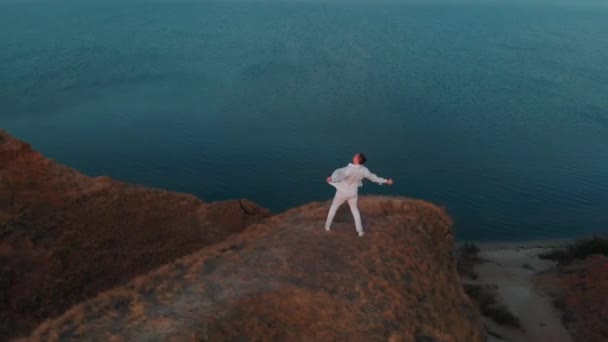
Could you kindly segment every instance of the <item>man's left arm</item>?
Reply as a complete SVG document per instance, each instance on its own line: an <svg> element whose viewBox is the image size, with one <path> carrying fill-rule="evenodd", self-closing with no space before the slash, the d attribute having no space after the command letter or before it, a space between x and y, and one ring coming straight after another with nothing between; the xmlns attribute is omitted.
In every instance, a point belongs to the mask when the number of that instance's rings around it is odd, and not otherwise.
<svg viewBox="0 0 608 342"><path fill-rule="evenodd" d="M347 168L339 168L334 171L331 176L327 178L327 182L330 183L338 183L340 182L348 176Z"/></svg>
<svg viewBox="0 0 608 342"><path fill-rule="evenodd" d="M386 179L378 176L372 173L367 169L366 168L365 174L365 178L366 178L373 182L380 184L380 185L385 184L391 185L393 182L393 180L391 179Z"/></svg>

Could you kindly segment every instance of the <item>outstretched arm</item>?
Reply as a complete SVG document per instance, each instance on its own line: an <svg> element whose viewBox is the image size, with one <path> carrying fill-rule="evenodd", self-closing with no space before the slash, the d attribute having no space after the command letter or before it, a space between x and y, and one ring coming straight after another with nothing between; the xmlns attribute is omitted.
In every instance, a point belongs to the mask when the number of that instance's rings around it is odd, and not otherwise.
<svg viewBox="0 0 608 342"><path fill-rule="evenodd" d="M391 179L386 179L378 176L372 173L368 170L366 170L365 177L366 178L373 182L380 184L380 185L385 184L391 185L393 184L393 180Z"/></svg>

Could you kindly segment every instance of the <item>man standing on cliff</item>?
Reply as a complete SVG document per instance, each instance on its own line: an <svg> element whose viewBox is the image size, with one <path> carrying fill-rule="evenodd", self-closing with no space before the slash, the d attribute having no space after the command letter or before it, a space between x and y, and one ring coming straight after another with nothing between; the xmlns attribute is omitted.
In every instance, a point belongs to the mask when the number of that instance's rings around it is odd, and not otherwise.
<svg viewBox="0 0 608 342"><path fill-rule="evenodd" d="M358 188L362 186L362 180L366 178L381 185L384 184L393 185L393 180L379 177L372 173L363 165L367 160L363 153L359 153L354 156L351 163L348 166L335 170L331 176L327 178L327 182L337 189L325 223L325 230L329 231L336 212L341 205L347 200L355 222L356 231L361 238L364 234L359 211L357 207L358 193Z"/></svg>

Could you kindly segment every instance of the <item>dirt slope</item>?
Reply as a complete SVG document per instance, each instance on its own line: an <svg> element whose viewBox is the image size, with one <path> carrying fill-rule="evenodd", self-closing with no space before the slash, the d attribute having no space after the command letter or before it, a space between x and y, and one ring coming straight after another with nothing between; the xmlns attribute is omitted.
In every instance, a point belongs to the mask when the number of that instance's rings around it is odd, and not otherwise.
<svg viewBox="0 0 608 342"><path fill-rule="evenodd" d="M27 144L12 137L0 129L0 342L8 337L27 333L44 319L61 313L73 305L130 279L211 244L216 243L254 223L261 222L270 215L268 211L246 200L206 204L191 195L174 193L125 184L106 177L90 178L72 169L58 164L36 152Z"/></svg>
<svg viewBox="0 0 608 342"><path fill-rule="evenodd" d="M569 265L561 266L555 270L542 275L539 280L539 284L551 293L554 298L554 303L562 312L562 318L563 322L575 341L588 342L604 342L608 340L608 257L601 255L588 256L585 260L576 261Z"/></svg>

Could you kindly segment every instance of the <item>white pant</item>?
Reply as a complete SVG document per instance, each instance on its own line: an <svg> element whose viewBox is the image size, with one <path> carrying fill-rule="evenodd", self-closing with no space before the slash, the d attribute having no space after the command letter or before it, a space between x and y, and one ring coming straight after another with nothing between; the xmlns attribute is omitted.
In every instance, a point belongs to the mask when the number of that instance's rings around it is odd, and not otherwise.
<svg viewBox="0 0 608 342"><path fill-rule="evenodd" d="M335 195L326 220L325 229L329 230L335 215L339 207L347 200L352 214L354 218L356 230L358 233L362 233L363 231L361 220L360 213L357 207L358 195L357 193L353 194L349 194L337 191Z"/></svg>

